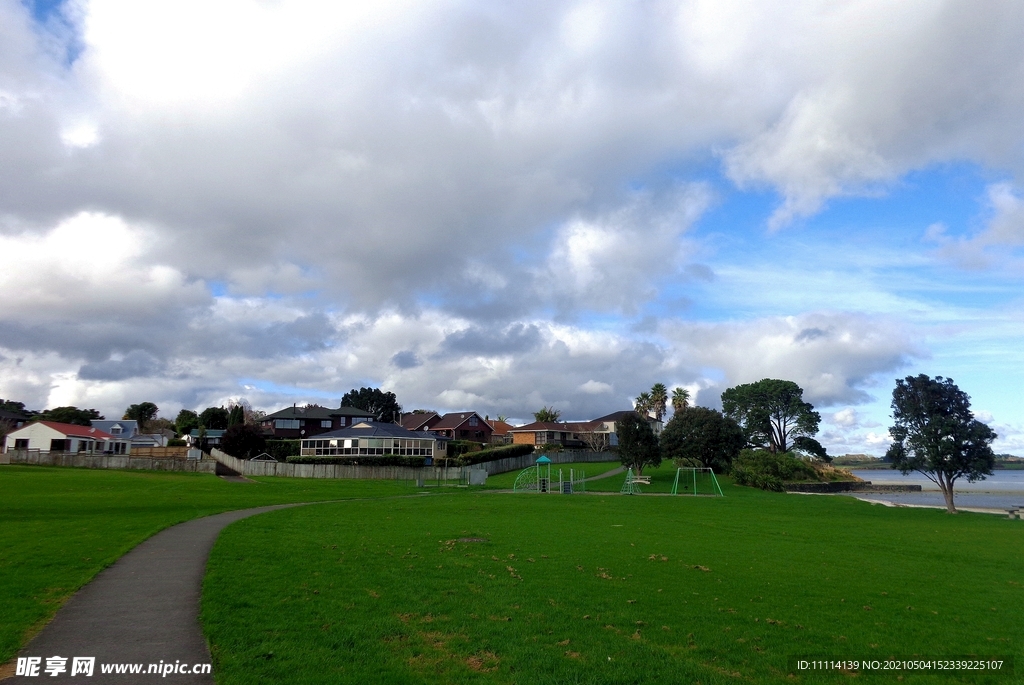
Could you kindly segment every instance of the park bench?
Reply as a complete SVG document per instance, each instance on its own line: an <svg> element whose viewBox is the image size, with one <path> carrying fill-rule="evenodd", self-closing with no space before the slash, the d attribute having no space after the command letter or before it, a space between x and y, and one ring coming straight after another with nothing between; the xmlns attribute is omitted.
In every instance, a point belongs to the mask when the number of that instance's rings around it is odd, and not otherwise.
<svg viewBox="0 0 1024 685"><path fill-rule="evenodd" d="M1007 509L1008 513L1008 518L1012 520L1015 519L1020 519L1020 513L1021 509L1024 509L1024 505L1012 505Z"/></svg>
<svg viewBox="0 0 1024 685"><path fill-rule="evenodd" d="M646 485L650 485L651 481L651 476L645 476L641 475L639 476L634 476L633 481L638 484Z"/></svg>

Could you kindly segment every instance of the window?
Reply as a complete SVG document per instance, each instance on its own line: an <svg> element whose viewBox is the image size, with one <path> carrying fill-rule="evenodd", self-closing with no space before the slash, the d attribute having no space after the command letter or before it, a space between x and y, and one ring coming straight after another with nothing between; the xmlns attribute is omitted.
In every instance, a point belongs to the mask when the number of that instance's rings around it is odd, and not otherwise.
<svg viewBox="0 0 1024 685"><path fill-rule="evenodd" d="M15 439L15 450L25 450L29 449L29 439Z"/></svg>
<svg viewBox="0 0 1024 685"><path fill-rule="evenodd" d="M478 417L474 415L470 417L468 422L470 427L471 426L477 426L478 424Z"/></svg>
<svg viewBox="0 0 1024 685"><path fill-rule="evenodd" d="M77 452L84 452L89 451L88 446L88 442L84 440L79 440L78 445Z"/></svg>
<svg viewBox="0 0 1024 685"><path fill-rule="evenodd" d="M50 451L64 451L66 446L66 441L62 439L51 439Z"/></svg>
<svg viewBox="0 0 1024 685"><path fill-rule="evenodd" d="M332 426L332 422L329 418L328 420L321 420L320 425L323 428L331 428Z"/></svg>
<svg viewBox="0 0 1024 685"><path fill-rule="evenodd" d="M119 435L121 434L123 429L120 425L116 425L111 428L110 433L113 435Z"/></svg>
<svg viewBox="0 0 1024 685"><path fill-rule="evenodd" d="M300 421L296 419L275 419L274 424L274 429L299 429L300 425Z"/></svg>

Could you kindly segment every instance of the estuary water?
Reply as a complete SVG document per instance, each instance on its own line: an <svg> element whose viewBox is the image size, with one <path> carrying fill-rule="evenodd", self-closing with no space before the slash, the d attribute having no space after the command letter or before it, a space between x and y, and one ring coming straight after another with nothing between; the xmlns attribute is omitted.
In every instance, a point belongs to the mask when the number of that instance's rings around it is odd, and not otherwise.
<svg viewBox="0 0 1024 685"><path fill-rule="evenodd" d="M982 480L971 483L962 478L954 484L955 504L959 507L1004 509L1014 505L1024 505L1024 470L995 470L993 474ZM856 493L852 495L862 499L881 500L902 504L938 506L945 507L944 499L937 485L923 475L915 472L904 476L899 471L888 469L851 469L856 476L876 484L918 484L922 486L922 493Z"/></svg>

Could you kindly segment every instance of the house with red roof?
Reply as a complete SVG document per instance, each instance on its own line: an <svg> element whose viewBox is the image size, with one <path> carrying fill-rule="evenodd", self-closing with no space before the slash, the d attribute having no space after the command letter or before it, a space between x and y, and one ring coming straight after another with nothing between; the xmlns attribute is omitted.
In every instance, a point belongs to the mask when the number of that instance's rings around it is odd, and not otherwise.
<svg viewBox="0 0 1024 685"><path fill-rule="evenodd" d="M4 451L25 450L37 450L44 452L86 453L91 454L125 454L128 450L128 441L91 426L82 426L50 421L35 421L7 434L4 441Z"/></svg>
<svg viewBox="0 0 1024 685"><path fill-rule="evenodd" d="M441 417L437 412L431 411L419 411L401 415L401 426L407 430L416 431L429 431L441 421Z"/></svg>
<svg viewBox="0 0 1024 685"><path fill-rule="evenodd" d="M493 430L484 417L474 412L454 412L443 415L429 430L441 436L457 440L466 440L484 443L489 443Z"/></svg>

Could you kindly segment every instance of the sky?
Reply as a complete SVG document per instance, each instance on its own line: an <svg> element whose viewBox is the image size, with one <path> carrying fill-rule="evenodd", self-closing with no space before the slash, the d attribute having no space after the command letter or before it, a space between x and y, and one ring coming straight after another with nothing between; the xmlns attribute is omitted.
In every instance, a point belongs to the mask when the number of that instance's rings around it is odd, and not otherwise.
<svg viewBox="0 0 1024 685"><path fill-rule="evenodd" d="M819 439L831 453L885 453L894 379L921 373L952 378L969 395L976 415L999 433L995 451L1024 454L1024 290L1024 5L1014 2L693 0L678 2L315 2L311 0L0 1L0 396L37 409L72 404L119 416L129 404L152 400L164 416L243 399L266 412L306 401L335 406L346 391L367 385L395 392L404 408L478 412L524 422L542 405L558 408L565 419L589 419L624 408L655 382L688 389L697 404L718 408L723 389L768 377L795 380L823 417Z"/></svg>

